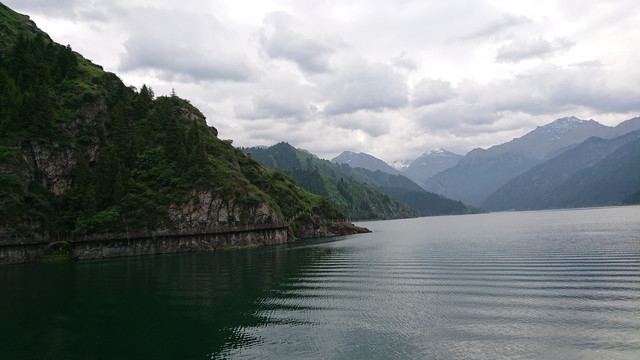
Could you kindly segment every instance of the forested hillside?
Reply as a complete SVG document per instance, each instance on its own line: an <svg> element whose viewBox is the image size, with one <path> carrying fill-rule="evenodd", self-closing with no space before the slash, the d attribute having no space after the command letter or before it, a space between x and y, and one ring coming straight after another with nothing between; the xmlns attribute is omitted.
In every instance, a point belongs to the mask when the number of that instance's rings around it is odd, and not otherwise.
<svg viewBox="0 0 640 360"><path fill-rule="evenodd" d="M216 129L208 126L202 113L175 93L156 97L152 89L144 85L139 90L126 86L115 74L106 72L66 46L57 45L26 16L17 14L0 3L0 242L66 239L94 234L166 232L173 233L207 231L224 228L265 226L292 223L293 229L344 224L344 231L351 231L341 212L330 205L326 199L299 188L291 178L277 171L265 168L226 141L218 139Z"/></svg>

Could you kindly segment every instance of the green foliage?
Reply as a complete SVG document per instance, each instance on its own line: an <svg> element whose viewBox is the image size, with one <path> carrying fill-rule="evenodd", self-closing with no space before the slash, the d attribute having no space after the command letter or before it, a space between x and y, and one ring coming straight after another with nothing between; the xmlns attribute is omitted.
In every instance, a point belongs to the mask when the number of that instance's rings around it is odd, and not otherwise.
<svg viewBox="0 0 640 360"><path fill-rule="evenodd" d="M56 250L45 257L42 261L43 263L52 264L63 264L71 262L73 260L71 255L67 252L63 250Z"/></svg>
<svg viewBox="0 0 640 360"><path fill-rule="evenodd" d="M288 175L300 186L311 193L319 195L324 197L328 197L329 195L325 182L317 169L312 170L300 169L291 169L287 170L282 171Z"/></svg>
<svg viewBox="0 0 640 360"><path fill-rule="evenodd" d="M139 91L124 85L116 75L106 72L74 52L71 47L56 44L25 17L0 4L0 230L8 229L12 236L26 238L34 236L64 240L76 237L114 233L152 231L159 228L173 228L167 212L171 205L187 203L194 192L207 191L241 208L241 223L251 225L248 209L266 203L272 209L297 224L302 222L305 214L329 218L345 218L326 199L303 190L289 176L265 168L226 141L216 138L217 132L208 127L203 115L187 101L180 98L172 91L171 95L156 97L152 89L144 84ZM58 168L70 185L53 194L51 168ZM316 174L300 174L320 191L323 180ZM295 154L286 159L292 169L299 162ZM50 162L44 168L40 168L42 161ZM36 161L36 153L46 155Z"/></svg>
<svg viewBox="0 0 640 360"><path fill-rule="evenodd" d="M283 171L294 179L298 185L315 194L328 198L328 203L335 206L343 212L345 216L351 219L384 219L408 217L417 215L414 211L405 205L366 184L360 183L340 167L325 160L318 159L302 151L295 149L287 143L279 143L267 149L259 148L243 149L251 153L253 158L259 161L264 165Z"/></svg>

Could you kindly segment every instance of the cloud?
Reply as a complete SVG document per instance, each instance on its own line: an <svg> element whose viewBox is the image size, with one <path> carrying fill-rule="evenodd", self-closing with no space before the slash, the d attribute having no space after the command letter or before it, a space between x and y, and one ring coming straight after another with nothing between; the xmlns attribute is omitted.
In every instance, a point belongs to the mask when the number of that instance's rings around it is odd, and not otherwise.
<svg viewBox="0 0 640 360"><path fill-rule="evenodd" d="M456 96L456 93L450 82L432 79L422 79L414 86L412 100L411 102L413 106L424 106L443 102Z"/></svg>
<svg viewBox="0 0 640 360"><path fill-rule="evenodd" d="M636 86L625 86L611 84L608 79L609 75L604 69L591 67L563 67L546 64L522 73L512 80L495 83L500 89L494 88L494 90L506 95L495 102L495 110L503 110L520 111L532 114L546 114L559 112L577 108L587 108L597 112L612 113L628 113L632 111L640 111L640 88ZM508 92L508 88L517 90Z"/></svg>
<svg viewBox="0 0 640 360"><path fill-rule="evenodd" d="M459 40L475 40L479 38L483 38L493 36L502 32L507 29L514 27L529 24L533 22L530 18L524 16L507 13L503 13L498 17L482 25L472 32L459 38Z"/></svg>
<svg viewBox="0 0 640 360"><path fill-rule="evenodd" d="M394 66L402 68L409 71L416 70L418 69L419 65L417 60L407 55L406 52L402 52L401 54L391 59Z"/></svg>
<svg viewBox="0 0 640 360"><path fill-rule="evenodd" d="M130 37L123 44L125 51L121 56L119 70L126 72L142 70L156 72L160 78L169 81L189 82L218 81L251 81L259 75L258 69L245 54L234 50L233 43L235 39L233 32L228 29L214 15L198 14L193 12L162 9L133 8L127 15L130 19L127 24L134 25L129 33Z"/></svg>
<svg viewBox="0 0 640 360"><path fill-rule="evenodd" d="M121 59L120 71L151 70L157 71L162 79L169 81L189 82L212 81L248 81L257 76L257 69L253 67L247 58L240 54L226 54L218 48L210 48L203 51L188 49L182 44L164 41L158 38L150 38L139 35L135 35L124 43L126 52Z"/></svg>
<svg viewBox="0 0 640 360"><path fill-rule="evenodd" d="M356 131L360 131L374 138L389 133L390 128L389 119L390 114L374 114L366 112L359 112L355 114L341 115L329 118L328 121L332 126L343 129Z"/></svg>
<svg viewBox="0 0 640 360"><path fill-rule="evenodd" d="M370 63L362 59L358 59L354 61L348 61L325 85L325 94L329 97L329 101L323 112L329 115L347 114L362 110L381 111L387 109L395 109L400 108L408 104L408 89L405 77L396 72L388 65L380 63Z"/></svg>
<svg viewBox="0 0 640 360"><path fill-rule="evenodd" d="M116 72L129 86L151 85L158 95L173 89L199 107L224 138L233 138L236 145L272 144L284 140L320 155L334 156L347 149L408 159L436 146L463 152L475 147L493 145L523 134L558 117L575 115L612 125L640 114L640 57L632 48L640 5L636 0L604 1L511 2L451 0L446 2L358 0L346 2L326 1L312 2L281 0L258 2L248 0L203 2L199 0L59 0L0 0L15 10L30 15L54 40L70 46L107 70Z"/></svg>
<svg viewBox="0 0 640 360"><path fill-rule="evenodd" d="M28 11L30 15L35 13L46 14L53 17L66 18L72 18L76 16L74 11L76 7L80 2L77 0L61 0L57 1L41 0L20 0L20 4L22 11ZM8 3L8 5L15 9L15 8L12 4Z"/></svg>
<svg viewBox="0 0 640 360"><path fill-rule="evenodd" d="M265 19L265 23L268 29L264 29L259 36L259 41L262 48L269 57L276 59L282 59L291 61L298 65L301 70L311 73L320 73L328 71L330 66L330 58L335 49L335 45L329 43L328 41L309 37L304 35L300 32L292 29L288 26L294 21L291 15L281 12L275 12L268 15Z"/></svg>
<svg viewBox="0 0 640 360"><path fill-rule="evenodd" d="M573 46L574 42L564 38L557 38L552 41L551 42L541 37L533 39L527 39L515 40L508 44L501 47L497 50L496 59L499 62L509 62L516 63L523 60L533 58L538 58L547 56L557 52L567 50Z"/></svg>
<svg viewBox="0 0 640 360"><path fill-rule="evenodd" d="M285 118L290 117L302 118L307 116L314 111L314 106L310 104L306 104L301 98L293 96L277 91L269 91L253 97L250 105L244 104L237 105L234 110L237 117L247 119Z"/></svg>

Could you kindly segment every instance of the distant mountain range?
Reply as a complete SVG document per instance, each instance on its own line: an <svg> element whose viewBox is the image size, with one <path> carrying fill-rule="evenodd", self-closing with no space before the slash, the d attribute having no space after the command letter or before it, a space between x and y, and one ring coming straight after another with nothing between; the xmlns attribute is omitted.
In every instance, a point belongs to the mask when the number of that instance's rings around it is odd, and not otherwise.
<svg viewBox="0 0 640 360"><path fill-rule="evenodd" d="M630 130L640 129L640 118L631 119L615 127L604 126L593 120L581 120L574 117L569 117L556 120L548 125L539 127L525 135L504 144L494 146L488 149L476 149L470 152L454 166L439 173L426 181L423 186L428 190L476 206L482 204L488 197L511 179L525 172L535 166L559 155L589 138L594 136L607 139L621 135Z"/></svg>
<svg viewBox="0 0 640 360"><path fill-rule="evenodd" d="M328 197L331 203L340 209L351 219L387 219L417 216L465 214L480 211L464 204L427 191L411 180L396 171L392 174L379 169L371 170L361 167L353 167L347 164L339 164L320 159L313 155L285 143L280 143L268 148L242 148L245 152L250 153L252 158L271 168L279 170L290 176L302 187L312 193ZM369 166L379 167L384 162L370 155L345 152L341 159L357 159L350 164L365 164Z"/></svg>
<svg viewBox="0 0 640 360"><path fill-rule="evenodd" d="M401 174L409 178L418 184L422 184L428 179L436 174L457 164L463 156L448 151L443 149L434 149L426 152L418 158L412 161L397 161L392 166L381 160L369 154L363 153L357 153L349 151L345 151L331 160L331 162L339 164L346 164L353 168L361 168L373 171L382 171L391 174Z"/></svg>
<svg viewBox="0 0 640 360"><path fill-rule="evenodd" d="M463 157L462 155L456 154L443 149L435 149L426 152L414 161L404 170L403 174L419 184L422 184L435 175L443 171L456 165Z"/></svg>
<svg viewBox="0 0 640 360"><path fill-rule="evenodd" d="M598 205L612 205L617 204L640 189L640 178L637 174L640 170L640 160L633 151L633 146L637 146L640 131L635 131L613 139L592 137L552 159L536 166L510 180L487 198L481 205L485 209L493 211L504 210L525 210Z"/></svg>
<svg viewBox="0 0 640 360"><path fill-rule="evenodd" d="M394 174L400 172L431 192L489 210L530 209L608 205L622 203L636 203L640 189L640 181L634 177L635 172L640 170L640 161L635 160L632 149L636 134L640 127L640 118L633 118L613 127L603 125L593 120L582 120L575 117L567 117L553 121L509 142L486 149L474 149L463 157L442 149L428 151L414 161L396 166L393 171L381 160L367 154L346 152L331 160L374 171L379 170ZM616 174L600 174L605 170Z"/></svg>

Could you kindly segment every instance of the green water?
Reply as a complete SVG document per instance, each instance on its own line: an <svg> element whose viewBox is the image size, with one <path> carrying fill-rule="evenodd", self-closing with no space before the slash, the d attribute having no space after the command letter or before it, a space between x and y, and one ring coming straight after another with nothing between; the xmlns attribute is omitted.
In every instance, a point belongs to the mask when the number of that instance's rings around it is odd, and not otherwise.
<svg viewBox="0 0 640 360"><path fill-rule="evenodd" d="M184 254L59 264L34 264L0 267L0 359L121 359L324 358L357 359L452 358L507 359L516 358L635 359L640 352L640 207L612 208L455 216L363 223L375 233L330 239L302 241L290 245L203 254Z"/></svg>

